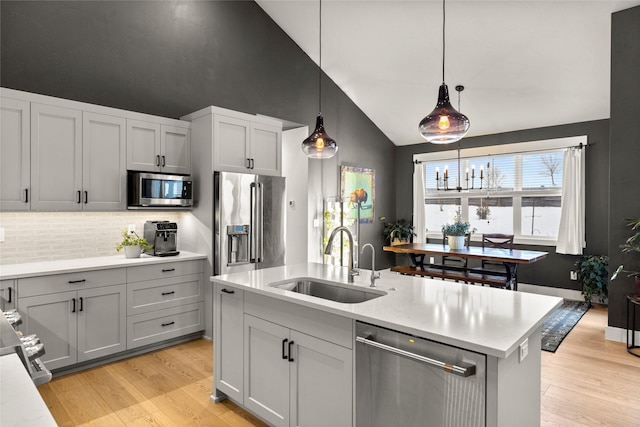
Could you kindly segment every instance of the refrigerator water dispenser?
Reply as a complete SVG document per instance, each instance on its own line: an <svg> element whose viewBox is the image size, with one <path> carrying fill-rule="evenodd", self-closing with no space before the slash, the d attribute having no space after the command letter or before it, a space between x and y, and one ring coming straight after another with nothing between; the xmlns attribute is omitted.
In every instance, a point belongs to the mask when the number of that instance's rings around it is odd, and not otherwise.
<svg viewBox="0 0 640 427"><path fill-rule="evenodd" d="M227 225L227 247L228 245L227 255L228 265L242 264L249 262L249 254L250 244L249 240L250 234L250 229L249 225Z"/></svg>

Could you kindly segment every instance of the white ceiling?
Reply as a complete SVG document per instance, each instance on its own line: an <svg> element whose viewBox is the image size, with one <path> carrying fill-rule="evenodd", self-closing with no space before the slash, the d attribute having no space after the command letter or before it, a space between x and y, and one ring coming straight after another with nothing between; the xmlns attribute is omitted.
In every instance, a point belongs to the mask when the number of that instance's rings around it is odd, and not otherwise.
<svg viewBox="0 0 640 427"><path fill-rule="evenodd" d="M607 118L609 118L611 13L639 5L637 0L580 1L541 0L535 1L513 0L492 1L472 0L447 0L446 5L446 57L445 80L449 87L452 104L457 107L456 84L466 86L461 96L461 111L469 117L471 125L468 136L472 136ZM442 81L442 1L324 0L322 4L322 68L333 80L386 135L397 146L424 142L417 129L419 121L436 106L438 88ZM258 5L318 64L318 0L257 0Z"/></svg>

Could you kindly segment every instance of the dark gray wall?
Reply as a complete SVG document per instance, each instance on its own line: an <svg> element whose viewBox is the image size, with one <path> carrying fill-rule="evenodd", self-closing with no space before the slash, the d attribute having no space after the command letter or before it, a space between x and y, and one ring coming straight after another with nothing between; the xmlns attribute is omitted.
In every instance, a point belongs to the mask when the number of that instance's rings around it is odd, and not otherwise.
<svg viewBox="0 0 640 427"><path fill-rule="evenodd" d="M626 269L640 271L640 254L622 254L619 247L631 234L625 218L640 218L640 186L638 182L640 159L640 6L612 14L612 26L610 140L610 162L609 217L609 250L611 271L623 263ZM626 295L637 291L633 279L623 276L610 283L609 294L609 326L625 327L626 311Z"/></svg>
<svg viewBox="0 0 640 427"><path fill-rule="evenodd" d="M4 1L0 2L1 20L1 45L0 84L4 87L163 116L177 118L206 106L213 105L249 113L258 113L314 127L318 102L317 65L252 1L230 1L22 2ZM328 161L310 160L310 174L323 196L337 195L341 163L376 169L376 210L386 212L394 209L394 146L384 135L331 80L323 76L323 112L327 132L339 142L339 155ZM381 248L380 224L362 226L362 242L371 242ZM362 262L366 268L371 262Z"/></svg>
<svg viewBox="0 0 640 427"><path fill-rule="evenodd" d="M585 254L604 255L608 254L608 236L607 232L608 214L607 204L609 185L608 177L609 161L609 120L601 120L581 123L467 138L462 140L462 149L474 147L522 142L582 135L587 135L588 145L585 158L586 168L586 245ZM546 258L534 264L521 267L518 272L519 282L562 288L579 290L580 287L576 281L571 281L569 271L573 269L573 264L580 257L555 253L555 247L518 245L521 249L542 250L550 253ZM448 150L452 147L443 147L426 143L399 148L396 159L397 179L398 186L411 185L412 179L412 155L418 153ZM412 214L412 195L398 192L396 199L398 216L409 218Z"/></svg>

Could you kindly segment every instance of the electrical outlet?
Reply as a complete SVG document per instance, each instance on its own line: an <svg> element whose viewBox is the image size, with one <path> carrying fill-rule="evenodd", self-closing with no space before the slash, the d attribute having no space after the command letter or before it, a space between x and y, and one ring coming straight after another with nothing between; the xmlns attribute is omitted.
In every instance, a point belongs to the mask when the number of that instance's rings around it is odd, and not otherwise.
<svg viewBox="0 0 640 427"><path fill-rule="evenodd" d="M519 362L522 363L524 359L528 356L528 338L519 345Z"/></svg>
<svg viewBox="0 0 640 427"><path fill-rule="evenodd" d="M0 243L5 241L5 230L4 228L0 228Z"/></svg>
<svg viewBox="0 0 640 427"><path fill-rule="evenodd" d="M134 234L136 232L136 228L135 224L129 224L128 227L128 233L130 234Z"/></svg>
<svg viewBox="0 0 640 427"><path fill-rule="evenodd" d="M431 264L435 264L435 257L430 257L429 259L429 263Z"/></svg>
<svg viewBox="0 0 640 427"><path fill-rule="evenodd" d="M570 280L577 280L577 272L575 271L570 271Z"/></svg>

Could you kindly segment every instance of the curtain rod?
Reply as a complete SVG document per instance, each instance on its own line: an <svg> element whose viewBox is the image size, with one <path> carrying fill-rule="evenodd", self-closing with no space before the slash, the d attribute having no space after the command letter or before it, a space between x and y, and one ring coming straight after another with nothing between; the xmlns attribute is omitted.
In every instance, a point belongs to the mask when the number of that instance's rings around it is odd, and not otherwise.
<svg viewBox="0 0 640 427"><path fill-rule="evenodd" d="M506 153L505 155L521 154L537 152L554 151L558 149L550 149L528 150L515 152L511 153ZM587 148L596 144L597 143L585 144L581 143L574 146L562 147L561 149L571 148L575 148L580 149ZM415 164L422 164L428 161L413 160L412 163ZM494 155L490 154L485 156L478 156L481 157L489 157ZM465 157L468 158L470 157Z"/></svg>

